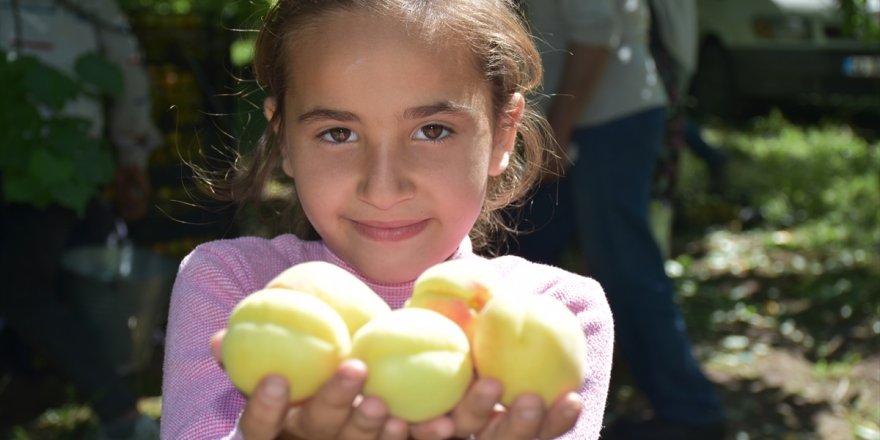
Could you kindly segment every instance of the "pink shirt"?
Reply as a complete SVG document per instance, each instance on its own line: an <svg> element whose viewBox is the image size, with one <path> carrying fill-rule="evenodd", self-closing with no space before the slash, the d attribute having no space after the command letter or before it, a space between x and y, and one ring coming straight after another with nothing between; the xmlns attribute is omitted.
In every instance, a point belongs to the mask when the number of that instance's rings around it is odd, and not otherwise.
<svg viewBox="0 0 880 440"><path fill-rule="evenodd" d="M282 235L270 240L253 237L214 241L201 245L182 261L172 293L168 322L164 366L161 435L162 439L203 439L242 438L236 424L246 402L211 355L209 341L212 335L225 327L232 308L247 295L262 288L269 281L288 267L302 262L316 260L331 262L350 271L365 281L394 309L401 307L411 293L413 282L383 286L370 282L336 256L321 241L303 241L292 235ZM518 257L505 256L489 260L501 275L514 286L537 295L550 295L567 305L581 322L588 347L588 371L580 393L586 406L575 427L563 438L576 439L598 439L609 385L613 344L612 316L602 289L595 281L554 267L532 263ZM465 240L453 258L483 258L472 253L469 240Z"/></svg>

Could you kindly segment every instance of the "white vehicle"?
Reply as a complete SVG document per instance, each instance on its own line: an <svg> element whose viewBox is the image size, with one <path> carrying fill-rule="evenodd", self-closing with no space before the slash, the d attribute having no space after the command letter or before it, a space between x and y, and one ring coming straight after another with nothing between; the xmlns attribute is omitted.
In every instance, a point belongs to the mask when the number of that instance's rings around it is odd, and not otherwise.
<svg viewBox="0 0 880 440"><path fill-rule="evenodd" d="M800 103L822 106L831 106L845 103L880 107L880 41L869 41L846 36L844 32L844 18L837 0L697 0L700 42L698 67L691 89L699 110L721 116L738 116L749 104ZM867 7L872 19L880 20L880 0L867 0Z"/></svg>

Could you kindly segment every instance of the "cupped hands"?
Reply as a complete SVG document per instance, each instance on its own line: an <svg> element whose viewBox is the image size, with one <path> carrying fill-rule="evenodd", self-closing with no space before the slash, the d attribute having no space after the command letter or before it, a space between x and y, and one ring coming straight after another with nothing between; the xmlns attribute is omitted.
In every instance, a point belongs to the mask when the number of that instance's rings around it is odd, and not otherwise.
<svg viewBox="0 0 880 440"><path fill-rule="evenodd" d="M239 427L246 440L288 439L293 440L441 440L453 438L489 440L549 440L562 435L573 427L582 409L581 398L575 393L564 394L547 409L538 395L525 394L520 396L506 409L500 405L502 386L498 381L488 378L479 378L473 382L463 398L449 414L416 424L410 424L391 415L382 399L361 395L367 372L365 364L357 359L350 359L341 363L330 380L320 388L316 394L304 402L292 406L289 402L290 384L281 376L269 375L263 378L249 398L239 421ZM211 348L214 358L219 362L224 331L219 331L211 340Z"/></svg>

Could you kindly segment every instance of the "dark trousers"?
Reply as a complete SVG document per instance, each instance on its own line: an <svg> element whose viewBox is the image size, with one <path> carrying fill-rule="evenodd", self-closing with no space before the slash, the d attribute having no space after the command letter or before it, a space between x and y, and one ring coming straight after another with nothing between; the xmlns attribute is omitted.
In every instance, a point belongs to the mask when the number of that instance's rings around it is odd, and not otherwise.
<svg viewBox="0 0 880 440"><path fill-rule="evenodd" d="M25 205L0 205L0 281L2 285L0 296L0 316L15 335L36 352L44 356L82 392L102 421L110 421L135 407L135 398L124 379L117 372L98 344L99 338L65 303L60 294L61 272L60 259L65 250L79 241L88 240L90 235L101 236L100 232L106 228L106 216L93 216L84 220L78 219L73 212L57 207L40 210ZM89 212L94 215L100 205L93 204ZM95 223L95 217L105 219Z"/></svg>
<svg viewBox="0 0 880 440"><path fill-rule="evenodd" d="M538 193L525 214L534 226L545 226L534 234L521 236L519 240L520 256L552 263L558 262L558 255L567 242L577 239L586 264L586 271L603 286L614 316L616 340L637 385L651 403L658 418L674 422L697 424L717 422L724 416L720 400L694 357L683 319L674 300L674 286L665 273L663 258L650 229L648 212L654 168L663 143L666 119L664 109L658 108L576 131L573 140L579 147L577 160L558 188L551 184Z"/></svg>

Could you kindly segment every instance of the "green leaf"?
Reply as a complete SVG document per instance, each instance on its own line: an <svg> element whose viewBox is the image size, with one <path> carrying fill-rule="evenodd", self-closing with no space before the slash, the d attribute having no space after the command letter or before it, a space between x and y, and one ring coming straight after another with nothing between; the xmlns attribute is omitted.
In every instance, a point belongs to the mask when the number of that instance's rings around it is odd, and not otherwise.
<svg viewBox="0 0 880 440"><path fill-rule="evenodd" d="M66 117L59 116L45 122L43 131L45 142L49 149L61 155L70 156L77 150L88 147L98 141L89 135L90 122L82 118Z"/></svg>
<svg viewBox="0 0 880 440"><path fill-rule="evenodd" d="M69 184L75 175L73 167L69 159L55 155L44 149L40 149L33 152L30 157L27 164L26 169L34 181L44 187L49 188L56 186L63 186Z"/></svg>
<svg viewBox="0 0 880 440"><path fill-rule="evenodd" d="M0 132L0 169L21 167L28 152L37 147L41 142L38 136L41 124L41 119L36 109L31 106L18 106L15 112L1 110L8 107L0 105L0 126L5 127ZM4 129L7 127L16 129Z"/></svg>
<svg viewBox="0 0 880 440"><path fill-rule="evenodd" d="M90 184L78 183L52 187L50 191L54 200L60 205L76 212L79 216L83 215L91 197L94 193L94 189Z"/></svg>
<svg viewBox="0 0 880 440"><path fill-rule="evenodd" d="M114 168L113 159L108 147L103 140L90 137L86 131L88 121L75 118L62 118L58 117L47 124L46 142L48 149L56 159L67 162L73 169L73 174L83 181L96 186L106 184L112 179Z"/></svg>
<svg viewBox="0 0 880 440"><path fill-rule="evenodd" d="M26 162L23 159L32 146L23 142L19 139L10 141L4 136L0 136L0 140L2 147L0 147L0 170L13 169L20 167Z"/></svg>
<svg viewBox="0 0 880 440"><path fill-rule="evenodd" d="M114 97L118 97L123 93L124 81L120 68L109 61L104 57L95 53L88 53L79 57L76 61L74 69L78 77L84 84L88 90L97 95L108 95Z"/></svg>
<svg viewBox="0 0 880 440"><path fill-rule="evenodd" d="M52 198L48 191L43 186L35 185L31 176L23 173L5 172L3 178L3 188L5 201L11 203L25 203L40 209L48 207L52 202Z"/></svg>
<svg viewBox="0 0 880 440"><path fill-rule="evenodd" d="M3 175L5 202L29 204L39 209L55 204L83 213L90 199L101 191L101 186L112 181L114 166L111 154L103 139L91 136L92 126L89 120L63 115L60 111L68 101L84 94L119 94L122 90L121 71L103 58L94 54L81 57L75 67L77 78L75 79L29 55L11 58L0 52L0 80L4 86L0 90L0 153L0 171Z"/></svg>
<svg viewBox="0 0 880 440"><path fill-rule="evenodd" d="M76 97L80 92L78 84L74 80L57 70L31 56L21 56L12 63L19 63L23 71L21 85L26 93L34 98L37 102L57 111L61 109L67 101Z"/></svg>
<svg viewBox="0 0 880 440"><path fill-rule="evenodd" d="M254 49L256 39L254 36L249 38L244 38L236 40L230 45L230 59L234 65L239 67L248 65L253 61Z"/></svg>
<svg viewBox="0 0 880 440"><path fill-rule="evenodd" d="M106 147L99 141L93 140L91 144L82 148L77 149L71 157L71 162L77 173L84 181L94 186L98 186L109 183L112 180L115 169L115 165L112 156Z"/></svg>

